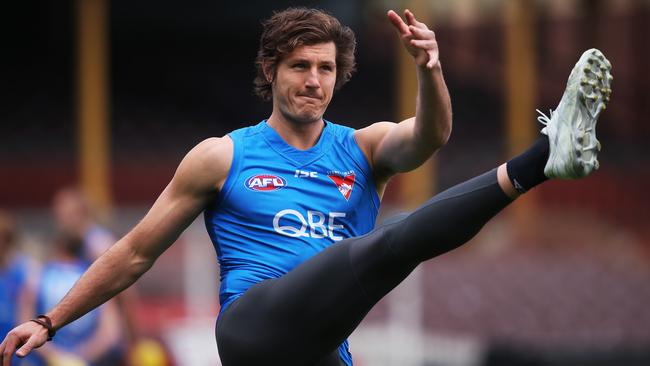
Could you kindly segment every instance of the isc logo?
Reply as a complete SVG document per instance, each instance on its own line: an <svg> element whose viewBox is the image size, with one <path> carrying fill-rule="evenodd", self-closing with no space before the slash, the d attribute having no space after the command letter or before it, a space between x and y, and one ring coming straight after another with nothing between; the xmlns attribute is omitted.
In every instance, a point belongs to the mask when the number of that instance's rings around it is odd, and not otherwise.
<svg viewBox="0 0 650 366"><path fill-rule="evenodd" d="M318 178L318 173L313 171L307 171L299 170L295 170L294 177L303 178Z"/></svg>
<svg viewBox="0 0 650 366"><path fill-rule="evenodd" d="M283 178L278 176L266 174L261 174L250 177L246 180L245 184L247 188L256 191L271 191L278 190L283 188L287 186L287 181Z"/></svg>

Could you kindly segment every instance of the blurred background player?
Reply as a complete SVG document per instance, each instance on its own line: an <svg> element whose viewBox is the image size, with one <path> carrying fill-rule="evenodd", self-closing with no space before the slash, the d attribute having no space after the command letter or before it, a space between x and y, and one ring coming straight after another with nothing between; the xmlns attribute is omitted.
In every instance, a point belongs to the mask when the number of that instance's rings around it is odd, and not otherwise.
<svg viewBox="0 0 650 366"><path fill-rule="evenodd" d="M120 365L123 354L120 344L120 326L115 302L108 302L102 306L71 323L69 327L59 332L54 340L38 351L46 359L50 365ZM54 245L48 256L48 260L44 264L38 280L36 300L32 305L33 313L41 313L46 311L63 297L90 265L89 261L83 256L84 244L80 237L63 233L54 240Z"/></svg>
<svg viewBox="0 0 650 366"><path fill-rule="evenodd" d="M97 221L88 201L84 195L78 188L70 186L62 188L55 193L52 203L52 208L58 231L70 237L76 237L81 240L80 257L86 260L89 264L93 262L115 243L117 239L111 231ZM125 345L130 352L137 344L139 336L137 331L135 311L136 299L135 288L131 288L116 297L118 313L118 320L122 326Z"/></svg>
<svg viewBox="0 0 650 366"><path fill-rule="evenodd" d="M87 200L81 192L77 188L71 187L64 187L54 194L52 208L57 227L62 233L69 235L74 235L80 238L82 242L81 255L91 262L93 261L106 251L116 240L115 236L106 228L98 223L94 216Z"/></svg>

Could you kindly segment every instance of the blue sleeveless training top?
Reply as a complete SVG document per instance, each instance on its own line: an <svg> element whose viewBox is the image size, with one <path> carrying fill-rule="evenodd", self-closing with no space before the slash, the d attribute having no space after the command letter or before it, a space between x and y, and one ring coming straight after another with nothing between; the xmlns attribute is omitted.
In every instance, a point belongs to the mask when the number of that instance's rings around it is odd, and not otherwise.
<svg viewBox="0 0 650 366"><path fill-rule="evenodd" d="M379 199L368 162L354 139L354 129L327 122L319 140L315 146L307 150L298 150L288 144L264 120L257 125L233 131L229 135L235 145L230 171L218 198L206 209L204 217L207 229L216 250L221 272L220 302L222 306L221 311L253 285L267 279L278 278L335 242L350 237L364 235L373 229L379 208ZM350 365L346 341L341 350L341 357Z"/></svg>

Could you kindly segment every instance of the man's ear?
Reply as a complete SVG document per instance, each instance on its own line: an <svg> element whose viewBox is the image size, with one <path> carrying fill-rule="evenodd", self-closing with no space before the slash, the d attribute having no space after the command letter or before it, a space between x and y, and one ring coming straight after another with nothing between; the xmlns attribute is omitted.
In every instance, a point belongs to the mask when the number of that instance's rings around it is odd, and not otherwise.
<svg viewBox="0 0 650 366"><path fill-rule="evenodd" d="M264 74L265 78L269 83L273 83L275 76L275 68L269 60L264 60L262 66L262 70Z"/></svg>

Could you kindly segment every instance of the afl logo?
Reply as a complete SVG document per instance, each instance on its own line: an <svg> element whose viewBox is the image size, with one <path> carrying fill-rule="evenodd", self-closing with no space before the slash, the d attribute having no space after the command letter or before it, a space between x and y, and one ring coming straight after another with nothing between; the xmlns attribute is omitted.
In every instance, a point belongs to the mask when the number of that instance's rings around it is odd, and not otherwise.
<svg viewBox="0 0 650 366"><path fill-rule="evenodd" d="M248 189L256 191L273 191L281 189L287 186L287 181L283 178L278 176L267 174L261 174L250 177L246 180L245 184Z"/></svg>

